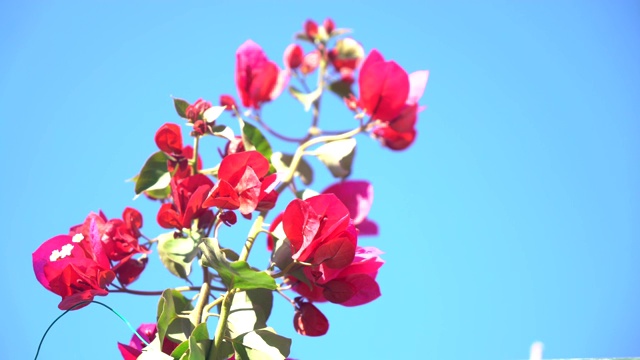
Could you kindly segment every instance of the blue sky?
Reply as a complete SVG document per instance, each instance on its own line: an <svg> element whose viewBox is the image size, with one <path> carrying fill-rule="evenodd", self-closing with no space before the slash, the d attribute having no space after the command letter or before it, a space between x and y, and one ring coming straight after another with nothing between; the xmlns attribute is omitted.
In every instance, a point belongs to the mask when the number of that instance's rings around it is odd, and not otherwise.
<svg viewBox="0 0 640 360"><path fill-rule="evenodd" d="M152 134L166 121L180 122L172 109L171 95L194 101L200 97L215 101L221 93L235 94L234 50L249 38L262 45L270 58L280 63L283 51L308 17L320 21L330 15L339 27L349 27L367 51L376 48L410 72L426 68L432 71L422 103L428 107L419 117L417 142L407 152L393 153L364 136L359 137L353 178L371 180L376 192L371 216L382 227L380 237L361 239L362 244L382 248L386 262L379 275L383 297L357 309L321 303L332 327L324 338L303 338L293 331L291 307L278 299L270 325L293 340L292 356L300 359L407 358L444 359L524 359L533 340L545 342L545 358L640 356L637 334L640 297L640 200L640 127L640 3L632 1L496 1L417 2L397 1L252 2L203 4L168 1L46 1L0 3L0 106L2 110L0 140L5 166L0 199L7 252L0 268L7 277L1 303L5 311L1 340L6 358L32 357L45 327L59 314L57 296L43 289L32 274L30 254L45 240L82 221L88 212L103 209L108 217L117 217L126 205L142 210L148 235L161 230L153 224L158 206L144 199L133 201L132 184L123 181L135 174L155 147ZM95 305L62 318L45 341L40 359L117 359L116 341L127 342L132 333L115 316ZM262 111L267 122L291 135L306 128L310 117L286 94ZM135 323L154 321L157 299L112 294L101 299ZM152 254L151 265L134 287L151 291L179 285ZM352 128L354 121L336 98L324 102L321 123L332 129ZM329 184L330 178L316 162L318 191ZM218 142L203 145L213 167ZM241 238L249 226L243 222L237 232ZM262 249L250 258L257 262L265 255Z"/></svg>

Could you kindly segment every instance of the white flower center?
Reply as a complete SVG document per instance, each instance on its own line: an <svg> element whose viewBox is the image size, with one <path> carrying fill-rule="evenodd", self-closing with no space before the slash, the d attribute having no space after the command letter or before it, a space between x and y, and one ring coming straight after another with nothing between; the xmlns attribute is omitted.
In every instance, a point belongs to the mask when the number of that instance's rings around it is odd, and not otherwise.
<svg viewBox="0 0 640 360"><path fill-rule="evenodd" d="M80 233L76 234L75 234L72 239L72 242L77 243L82 242L80 241L84 240L84 236Z"/></svg>

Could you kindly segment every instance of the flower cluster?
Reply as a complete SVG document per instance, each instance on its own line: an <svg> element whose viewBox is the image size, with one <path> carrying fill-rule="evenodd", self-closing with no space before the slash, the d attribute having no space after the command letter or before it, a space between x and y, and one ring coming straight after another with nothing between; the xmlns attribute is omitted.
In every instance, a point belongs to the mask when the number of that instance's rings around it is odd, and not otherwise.
<svg viewBox="0 0 640 360"><path fill-rule="evenodd" d="M90 301L97 295L103 296L108 294L106 287L116 279L123 285L127 285L136 280L144 269L147 262L146 255L149 251L137 241L141 237L142 217L138 211L132 208L125 208L121 219L108 220L103 213L90 213L83 223L72 227L68 235L58 235L44 242L33 254L33 266L37 279L45 288L62 297L59 308L65 310L77 305L86 306L82 302ZM133 259L135 254L144 254L141 258Z"/></svg>
<svg viewBox="0 0 640 360"><path fill-rule="evenodd" d="M327 17L321 24L307 19L294 42L284 49L282 66L269 59L264 49L249 39L236 50L235 82L240 102L228 94L220 94L220 107L202 98L194 102L173 98L175 109L183 124L168 122L159 126L152 140L157 148L133 179L136 197L143 194L158 205L154 222L167 231L152 238L142 234L143 218L139 211L127 206L120 217L109 219L102 213L90 213L81 224L71 227L68 234L47 239L33 254L33 267L37 280L47 289L61 297L60 310L84 307L96 296L104 296L112 292L161 296L155 322L141 325L128 345L117 343L124 360L140 358L146 353L168 358L250 359L252 353L261 358L288 359L290 342L266 325L275 293L291 303L294 329L302 336L322 336L329 330L329 321L317 303L328 302L350 307L367 304L382 295L376 277L383 263L380 249L362 244L358 237L379 234L378 224L368 218L373 202L373 186L369 181L350 179L358 134L367 134L391 150L405 150L415 141L418 106L428 79L428 70L408 73L394 61L388 61L375 49L366 54L365 47ZM280 96L285 88L308 112L312 107L310 129L300 137L285 136L274 129L262 116L262 109ZM168 272L186 281L188 286L157 291L135 290L129 287L144 271L152 248ZM324 130L328 125L320 122L320 100L329 91L340 97L339 104L354 112L353 118L345 121L357 127L349 131ZM265 232L271 257L268 267L261 270L247 262L257 236ZM314 191L313 168L307 160L315 157L337 180L320 192ZM238 226L252 222L246 240L241 246L225 235L225 226ZM206 160L215 166L203 168L201 141L218 141L218 153ZM266 137L270 135L295 146L289 151L276 151ZM211 315L218 319L213 340L208 334L207 321ZM194 266L201 267L202 281L200 286L191 271ZM183 126L187 126L191 146L183 137ZM285 289L297 293L293 301L284 293ZM277 214L267 225L273 210L279 207ZM184 296L188 291L198 291L197 296ZM316 87L309 87L313 76Z"/></svg>

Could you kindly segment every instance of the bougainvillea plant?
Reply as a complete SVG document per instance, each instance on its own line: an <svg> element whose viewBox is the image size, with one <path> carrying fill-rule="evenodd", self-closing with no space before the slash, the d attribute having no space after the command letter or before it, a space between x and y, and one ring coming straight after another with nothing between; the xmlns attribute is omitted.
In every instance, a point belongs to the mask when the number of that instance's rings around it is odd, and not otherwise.
<svg viewBox="0 0 640 360"><path fill-rule="evenodd" d="M362 245L359 237L378 234L378 225L367 217L373 201L373 187L368 181L350 179L358 135L367 134L392 151L407 149L415 140L419 101L427 84L428 70L409 73L374 49L368 52L329 18L320 25L311 20L305 22L296 42L285 49L282 67L268 58L261 47L249 39L237 49L235 78L239 99L226 94L220 96L219 106L200 98L193 103L177 98L172 99L180 122L161 124L154 137L158 150L148 158L133 181L136 195L142 195L159 205L155 221L168 232L151 237L143 233L143 214L132 208L125 208L120 218L110 218L101 212L89 214L80 224L71 227L67 233L47 240L33 254L33 267L37 280L47 289L60 296L59 309L76 310L89 304L96 296L106 296L112 292L141 294L130 286L143 274L152 252L156 252L169 273L185 280L188 285L163 291L157 304L156 323L141 324L128 345L117 343L123 359L286 359L292 342L267 325L275 295L290 303L293 328L303 336L326 335L330 322L315 304L325 301L346 307L365 305L382 295L376 277L383 263L380 249ZM281 96L285 88L312 117L308 131L297 139L278 134L261 115L261 109ZM333 92L353 114L353 130L343 132L320 129L321 98ZM259 269L247 261L256 239L263 234L271 255L267 268ZM317 193L309 158L316 157L337 180ZM225 239L225 228L251 224L244 244ZM201 141L216 141L221 151L211 158L202 159L198 149ZM267 137L272 136L292 144L292 153L274 151ZM195 267L202 272L202 283L195 287L190 278ZM278 200L285 191L294 199L286 203ZM209 334L207 321L215 322L215 333ZM197 296L184 296L191 290Z"/></svg>

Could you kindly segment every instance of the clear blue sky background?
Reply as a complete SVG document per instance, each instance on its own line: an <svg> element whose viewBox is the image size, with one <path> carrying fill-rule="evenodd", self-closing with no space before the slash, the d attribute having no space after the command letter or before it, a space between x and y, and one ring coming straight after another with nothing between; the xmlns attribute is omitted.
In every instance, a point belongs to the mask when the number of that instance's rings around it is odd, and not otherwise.
<svg viewBox="0 0 640 360"><path fill-rule="evenodd" d="M375 203L370 217L380 223L381 236L361 241L384 249L386 262L379 276L383 297L357 309L321 304L332 326L324 338L304 338L293 332L291 307L279 299L270 324L293 341L292 356L302 359L524 359L533 340L545 342L545 358L640 355L638 336L640 320L640 190L640 4L636 1L475 1L429 2L393 1L325 1L302 4L290 1L211 2L207 5L174 1L4 1L0 6L0 145L3 156L1 206L5 251L0 267L4 275L3 322L0 339L4 359L31 359L45 327L59 314L57 296L43 289L32 274L30 255L40 243L82 221L89 211L103 209L109 217L118 217L125 206L137 206L144 214L147 235L160 230L153 223L158 206L142 198L134 202L130 178L155 148L152 135L163 122L178 121L169 96L216 100L221 93L234 93L234 50L249 37L263 46L271 59L281 62L282 52L306 18L333 17L338 25L355 29L354 35L369 50L375 47L409 71L429 68L431 75L423 101L429 108L419 116L417 144L402 154L389 151L361 136L353 177L370 179L375 187ZM128 342L131 333L116 317L97 305L63 317L44 343L41 359L118 359L116 341ZM263 109L266 121L292 136L307 126L310 117L285 93L282 100ZM114 294L102 299L135 323L154 321L157 298ZM154 254L151 266L134 288L150 290L182 284L162 269ZM324 101L323 128L353 128L354 122L336 99ZM207 140L204 166L215 166L217 141ZM242 222L235 241L230 231L228 241L240 248L248 223ZM327 172L318 167L318 190L328 184ZM251 257L258 267L262 256L259 251Z"/></svg>

